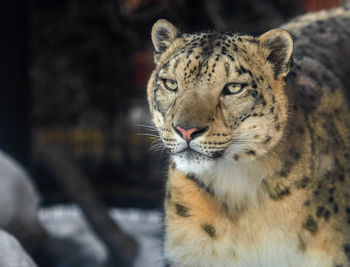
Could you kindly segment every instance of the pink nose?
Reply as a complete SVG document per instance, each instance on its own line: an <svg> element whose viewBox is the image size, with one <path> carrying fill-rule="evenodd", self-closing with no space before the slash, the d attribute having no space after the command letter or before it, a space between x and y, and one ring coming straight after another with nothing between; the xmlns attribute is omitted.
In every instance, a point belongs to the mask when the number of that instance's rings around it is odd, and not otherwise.
<svg viewBox="0 0 350 267"><path fill-rule="evenodd" d="M183 139L187 141L191 140L191 136L194 132L198 131L198 128L195 128L185 129L179 126L174 127L181 133Z"/></svg>

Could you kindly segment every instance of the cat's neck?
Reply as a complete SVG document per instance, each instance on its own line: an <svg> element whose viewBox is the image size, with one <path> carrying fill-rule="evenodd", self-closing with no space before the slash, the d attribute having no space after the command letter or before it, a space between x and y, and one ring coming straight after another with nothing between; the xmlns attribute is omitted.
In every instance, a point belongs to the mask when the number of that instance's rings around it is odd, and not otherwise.
<svg viewBox="0 0 350 267"><path fill-rule="evenodd" d="M214 192L214 196L227 207L232 210L242 209L250 205L259 205L265 198L267 194L264 184L272 179L294 179L291 174L292 168L286 169L286 163L292 164L298 160L294 158L301 154L301 150L303 145L303 139L297 128L293 128L291 124L286 130L284 137L271 151L262 157L255 158L245 157L236 162L233 158L218 160L211 168L200 174L198 178L209 188Z"/></svg>

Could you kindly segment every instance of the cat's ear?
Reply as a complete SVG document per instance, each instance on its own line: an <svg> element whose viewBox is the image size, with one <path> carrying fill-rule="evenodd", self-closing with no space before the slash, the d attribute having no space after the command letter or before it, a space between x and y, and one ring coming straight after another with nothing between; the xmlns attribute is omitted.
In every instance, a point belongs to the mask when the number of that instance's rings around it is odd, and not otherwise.
<svg viewBox="0 0 350 267"><path fill-rule="evenodd" d="M293 40L291 36L287 31L276 29L267 32L259 36L258 39L261 46L267 53L264 54L268 57L265 59L272 64L275 78L276 79L279 77L286 77L290 69L291 61L291 57L293 50Z"/></svg>
<svg viewBox="0 0 350 267"><path fill-rule="evenodd" d="M155 54L155 61L157 62L164 51L168 50L167 49L172 43L180 34L180 31L172 24L168 21L163 19L160 19L153 25L152 30L152 41L154 46Z"/></svg>

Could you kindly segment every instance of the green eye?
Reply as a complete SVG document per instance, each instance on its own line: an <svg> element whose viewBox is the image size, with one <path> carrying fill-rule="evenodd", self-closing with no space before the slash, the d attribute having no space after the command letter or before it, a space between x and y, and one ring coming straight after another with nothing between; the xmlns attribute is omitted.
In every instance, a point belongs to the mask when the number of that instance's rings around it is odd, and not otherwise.
<svg viewBox="0 0 350 267"><path fill-rule="evenodd" d="M177 81L169 79L163 79L163 83L166 89L170 91L176 91L178 87Z"/></svg>
<svg viewBox="0 0 350 267"><path fill-rule="evenodd" d="M237 94L243 91L243 89L248 85L245 83L229 83L224 86L223 93L225 95L232 95Z"/></svg>

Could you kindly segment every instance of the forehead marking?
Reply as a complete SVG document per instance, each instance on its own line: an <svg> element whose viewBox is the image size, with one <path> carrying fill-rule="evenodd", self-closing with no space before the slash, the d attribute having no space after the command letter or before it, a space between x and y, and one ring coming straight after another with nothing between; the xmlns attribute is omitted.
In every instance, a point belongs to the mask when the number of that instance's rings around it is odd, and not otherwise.
<svg viewBox="0 0 350 267"><path fill-rule="evenodd" d="M177 58L174 63L173 67L174 71L177 67L179 63L179 58Z"/></svg>
<svg viewBox="0 0 350 267"><path fill-rule="evenodd" d="M187 70L189 67L192 61L193 60L189 59L184 69L185 70Z"/></svg>
<svg viewBox="0 0 350 267"><path fill-rule="evenodd" d="M161 66L160 70L162 70L167 71L169 67L169 60L167 61Z"/></svg>
<svg viewBox="0 0 350 267"><path fill-rule="evenodd" d="M234 43L231 45L233 46L233 50L236 52L238 52L238 46Z"/></svg>
<svg viewBox="0 0 350 267"><path fill-rule="evenodd" d="M227 53L227 57L233 62L235 61L232 55L228 54Z"/></svg>
<svg viewBox="0 0 350 267"><path fill-rule="evenodd" d="M224 64L225 74L226 72L226 77L230 76L229 75L229 65L226 61Z"/></svg>
<svg viewBox="0 0 350 267"><path fill-rule="evenodd" d="M184 56L183 58L189 59L184 65L185 79L188 80L188 78L192 77L197 80L200 76L208 74L208 80L210 80L212 75L210 74L215 72L216 63L225 55L228 60L235 63L235 57L229 52L232 51L238 52L238 47L236 41L240 42L242 41L241 37L236 37L235 35L225 36L224 33L217 33L207 32L190 36L190 40L186 41L186 45L175 54L173 64L169 64L171 62L167 62L161 67L166 71L172 66L173 74L175 74L175 70L178 66L180 62L179 57ZM248 73L252 78L252 73L242 66L239 68L236 67L236 72L240 75L248 72ZM215 61L210 70L208 62L210 57L212 57L215 52ZM224 66L226 77L229 77L230 68L227 61ZM190 68L193 58L198 61L196 65ZM194 56L195 49L200 49ZM192 60L188 58L193 55Z"/></svg>

